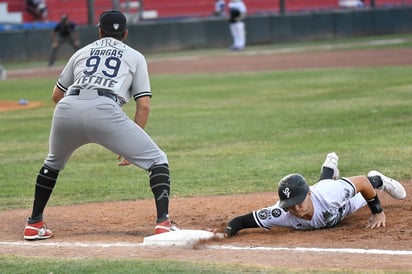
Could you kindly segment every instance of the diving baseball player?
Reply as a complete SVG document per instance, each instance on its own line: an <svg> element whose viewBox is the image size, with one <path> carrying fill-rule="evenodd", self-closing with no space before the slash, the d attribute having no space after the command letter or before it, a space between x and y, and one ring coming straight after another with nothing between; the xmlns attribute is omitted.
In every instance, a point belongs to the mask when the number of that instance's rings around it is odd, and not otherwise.
<svg viewBox="0 0 412 274"><path fill-rule="evenodd" d="M383 190L396 199L405 199L406 191L400 183L393 179L389 178L377 171L370 171L367 176L355 176L346 178L342 177L336 180L331 178L339 174L337 166L338 158L335 153L329 153L323 165L321 179L314 186L309 186L301 174L290 174L281 179L278 189L279 201L272 206L254 211L245 215L236 217L230 221L225 229L225 235L230 238L243 229L260 227L266 229L277 226L294 228L298 230L328 228L336 226L347 216L353 213L367 204L372 214L367 223L367 227L371 228L386 227L386 218L375 189Z"/></svg>
<svg viewBox="0 0 412 274"><path fill-rule="evenodd" d="M112 10L101 13L99 23L99 39L80 49L70 58L60 75L55 86L52 97L56 105L53 117L49 143L49 152L37 176L32 213L24 230L24 239L29 240L46 239L52 237L52 231L47 228L43 220L43 212L55 185L59 172L63 170L69 158L76 149L83 145L90 143L96 143L124 158L118 165L123 166L133 164L147 171L149 175L149 183L154 196L157 213L157 218L154 233L158 234L177 229L172 223L169 217L170 176L167 156L156 144L144 130L149 114L151 92L146 60L143 55L123 42L128 34L125 15L118 11ZM122 110L121 106L130 101L134 99L136 106L134 121L129 118Z"/></svg>

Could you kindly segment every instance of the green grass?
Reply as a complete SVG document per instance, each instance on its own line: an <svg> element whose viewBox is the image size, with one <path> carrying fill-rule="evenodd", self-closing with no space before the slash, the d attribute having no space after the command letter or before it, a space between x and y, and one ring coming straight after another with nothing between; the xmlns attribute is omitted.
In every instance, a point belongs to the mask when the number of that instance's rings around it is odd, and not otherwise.
<svg viewBox="0 0 412 274"><path fill-rule="evenodd" d="M284 268L278 268L255 266L245 266L241 264L229 264L205 263L165 260L149 260L115 259L57 259L29 257L5 256L0 256L0 264L2 267L2 273L11 273L15 274L32 273L74 273L78 274L95 273L103 274L122 273L177 273L181 274L190 273L268 273L276 274L291 273L315 273L319 274L340 273L351 273L374 274L383 273L379 271L363 270L359 269L359 271L339 269L326 269L322 270L316 269L297 269L293 270ZM400 272L386 271L385 273L402 273Z"/></svg>
<svg viewBox="0 0 412 274"><path fill-rule="evenodd" d="M370 169L378 169L400 179L411 178L408 162L412 147L410 141L412 132L408 129L412 119L410 74L412 67L336 69L234 74L152 76L153 93L152 111L147 130L153 138L168 154L172 175L172 196L214 195L232 193L244 193L276 190L277 181L286 174L299 171L310 181L314 181L327 152L336 151L341 158L340 167L342 175L366 174ZM44 107L36 109L1 113L0 166L1 182L0 209L30 207L35 178L47 152L50 124L53 105L50 101L50 91L55 80L32 80L28 83L15 80L1 81L0 100L16 100L20 98L45 101ZM81 148L70 159L66 168L61 174L49 205L71 204L98 201L151 198L146 172L133 166L117 167L116 155L92 143ZM131 116L135 110L132 103L124 108Z"/></svg>
<svg viewBox="0 0 412 274"><path fill-rule="evenodd" d="M400 180L412 178L409 164L412 148L410 127L412 123L412 83L410 79L412 66L394 67L300 70L281 72L186 75L157 75L151 77L153 94L151 115L146 130L168 155L172 178L172 197L245 193L275 191L280 178L289 173L300 172L311 182L316 180L327 152L336 151L340 157L340 173L345 176L365 174L371 169L377 169ZM48 149L48 138L53 107L50 97L56 78L0 81L0 100L15 100L43 101L41 108L0 113L0 210L31 207L35 180ZM136 167L117 167L116 155L92 143L81 148L71 157L65 170L62 172L48 206L104 201L113 201L152 198L146 172ZM143 273L164 272L177 273L209 272L213 273L248 272L248 268L222 265L130 260L63 260L26 258L0 255L0 264L6 273L25 273L29 266L31 272L50 273L130 273L137 269ZM127 104L124 109L131 116L134 112L134 104ZM288 270L258 269L262 272L280 273Z"/></svg>
<svg viewBox="0 0 412 274"><path fill-rule="evenodd" d="M3 273L78 273L109 273L175 273L205 273L236 273L247 270L247 271L257 273L264 271L264 269L254 268L247 268L234 265L212 264L213 263L205 264L164 260L151 260L139 261L126 259L122 260L117 260L113 259L109 260L97 259L98 260L84 259L78 259L66 260L60 259L26 258L24 262L21 262L21 258L10 256L0 257ZM31 271L16 272L16 267Z"/></svg>

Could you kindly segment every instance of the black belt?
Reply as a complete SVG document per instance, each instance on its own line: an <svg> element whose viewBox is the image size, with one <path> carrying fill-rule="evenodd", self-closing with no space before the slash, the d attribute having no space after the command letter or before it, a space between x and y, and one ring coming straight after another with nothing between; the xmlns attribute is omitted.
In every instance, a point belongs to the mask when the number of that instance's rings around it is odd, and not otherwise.
<svg viewBox="0 0 412 274"><path fill-rule="evenodd" d="M112 92L105 90L97 89L97 92L99 96L104 96L109 98L116 102L118 102L117 96L112 93ZM82 89L73 89L69 91L68 96L78 96L80 94L81 90Z"/></svg>

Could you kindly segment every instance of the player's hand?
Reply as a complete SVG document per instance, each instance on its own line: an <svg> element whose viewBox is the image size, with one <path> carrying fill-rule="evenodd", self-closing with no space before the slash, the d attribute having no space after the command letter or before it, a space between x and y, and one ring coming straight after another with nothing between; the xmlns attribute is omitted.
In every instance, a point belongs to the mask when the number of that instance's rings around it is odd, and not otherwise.
<svg viewBox="0 0 412 274"><path fill-rule="evenodd" d="M369 219L366 226L368 228L374 229L373 228L385 227L386 225L386 217L383 211L382 212L377 214L373 214Z"/></svg>
<svg viewBox="0 0 412 274"><path fill-rule="evenodd" d="M122 161L118 163L118 166L126 166L131 164L128 160L124 159ZM121 160L122 158L121 154L120 156L119 154L117 157L118 160Z"/></svg>

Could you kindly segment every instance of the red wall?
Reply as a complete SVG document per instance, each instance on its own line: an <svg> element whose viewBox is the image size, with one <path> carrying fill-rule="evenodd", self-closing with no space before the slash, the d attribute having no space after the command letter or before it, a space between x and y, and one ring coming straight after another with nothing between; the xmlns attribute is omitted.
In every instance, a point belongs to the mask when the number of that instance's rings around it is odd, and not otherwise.
<svg viewBox="0 0 412 274"><path fill-rule="evenodd" d="M156 10L160 18L177 17L200 17L209 16L213 13L214 5L214 0L155 0L144 0L144 10ZM47 0L50 21L59 21L62 14L67 13L72 20L81 25L88 23L87 0ZM338 8L338 0L285 0L287 11L298 12L308 10L322 10ZM249 14L278 12L279 8L279 0L243 0L247 6ZM33 17L25 11L24 0L5 0L8 4L9 11L23 11L23 20L26 22L33 22ZM104 10L112 8L112 0L94 0L95 10L95 21L98 21L98 15ZM376 6L401 5L412 5L412 0L375 0ZM366 0L366 4L370 5L370 0ZM230 1L226 0L226 4ZM126 1L120 1L123 3Z"/></svg>

